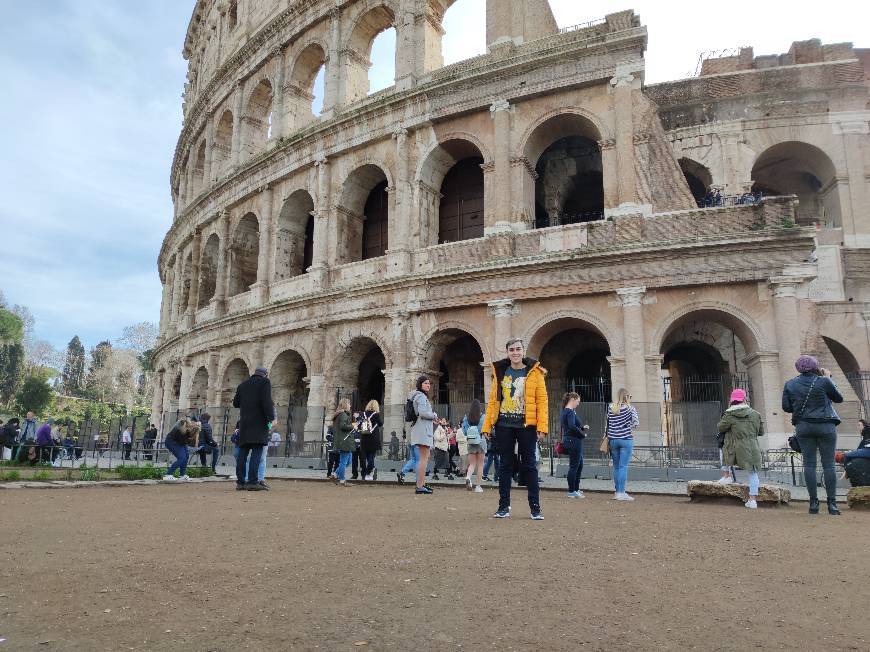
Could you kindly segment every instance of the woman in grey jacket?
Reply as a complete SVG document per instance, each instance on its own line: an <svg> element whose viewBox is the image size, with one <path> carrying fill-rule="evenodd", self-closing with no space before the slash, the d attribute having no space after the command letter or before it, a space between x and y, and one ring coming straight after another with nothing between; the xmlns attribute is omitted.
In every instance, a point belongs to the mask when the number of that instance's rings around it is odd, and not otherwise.
<svg viewBox="0 0 870 652"><path fill-rule="evenodd" d="M411 445L417 445L419 456L416 479L416 494L432 494L433 490L425 484L425 475L431 448L433 444L433 423L437 418L429 399L429 393L431 389L431 381L425 376L420 376L416 382L416 388L411 397L416 417L410 429Z"/></svg>

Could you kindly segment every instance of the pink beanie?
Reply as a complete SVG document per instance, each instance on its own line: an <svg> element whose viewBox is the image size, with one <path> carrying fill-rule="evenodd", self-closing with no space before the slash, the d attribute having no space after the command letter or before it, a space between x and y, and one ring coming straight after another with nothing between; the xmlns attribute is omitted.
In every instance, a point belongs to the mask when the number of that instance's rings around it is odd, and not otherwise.
<svg viewBox="0 0 870 652"><path fill-rule="evenodd" d="M746 398L746 392L742 389L738 388L733 390L730 396L730 403L741 402L745 402Z"/></svg>

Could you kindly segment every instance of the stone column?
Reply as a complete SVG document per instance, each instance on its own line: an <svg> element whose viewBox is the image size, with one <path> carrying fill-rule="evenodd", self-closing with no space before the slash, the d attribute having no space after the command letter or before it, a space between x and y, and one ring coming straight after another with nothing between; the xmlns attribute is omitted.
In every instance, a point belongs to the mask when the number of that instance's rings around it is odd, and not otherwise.
<svg viewBox="0 0 870 652"><path fill-rule="evenodd" d="M495 200L495 209L493 213L488 213L494 221L485 224L485 235L501 232L510 231L511 198L510 187L510 158L511 106L507 100L501 99L496 101L491 105L490 110L494 125L494 163L493 180L496 189Z"/></svg>
<svg viewBox="0 0 870 652"><path fill-rule="evenodd" d="M720 134L722 164L723 168L724 195L737 195L751 190L752 182L749 178L751 171L743 169L740 150L743 140L743 135L740 131Z"/></svg>
<svg viewBox="0 0 870 652"><path fill-rule="evenodd" d="M512 299L499 299L488 302L489 313L494 317L493 332L493 345L491 348L496 358L503 357L507 340L514 336L512 332L512 316L520 311Z"/></svg>
<svg viewBox="0 0 870 652"><path fill-rule="evenodd" d="M269 288L272 275L272 269L273 257L272 253L273 211L273 191L271 185L267 185L260 190L259 245L256 282L252 287L256 303L261 306L269 301Z"/></svg>
<svg viewBox="0 0 870 652"><path fill-rule="evenodd" d="M150 422L158 426L158 432L162 427L162 414L164 410L164 405L163 401L164 393L165 370L156 371L156 380L157 382L152 401L152 406L150 418Z"/></svg>
<svg viewBox="0 0 870 652"><path fill-rule="evenodd" d="M231 150L230 158L232 166L238 166L241 156L241 150L243 141L241 132L243 123L242 118L244 95L244 89L243 82L240 81L236 86L233 115L233 128Z"/></svg>
<svg viewBox="0 0 870 652"><path fill-rule="evenodd" d="M619 65L615 76L610 80L616 125L616 151L619 205L636 204L637 200L634 147L633 98L635 88L639 88L640 80L634 76L632 66L626 67Z"/></svg>
<svg viewBox="0 0 870 652"><path fill-rule="evenodd" d="M209 377L206 402L208 408L218 406L219 394L221 387L221 379L219 376L220 353L210 350L208 358L208 371Z"/></svg>
<svg viewBox="0 0 870 652"><path fill-rule="evenodd" d="M178 332L183 324L182 317L186 306L182 306L183 292L183 247L178 247L176 254L172 309L170 316L170 322L173 333Z"/></svg>
<svg viewBox="0 0 870 652"><path fill-rule="evenodd" d="M163 276L164 280L162 284L162 296L160 316L160 325L159 332L161 337L165 336L169 327L171 308L171 303L172 299L171 294L172 285L174 285L174 277L170 283L168 269L164 269Z"/></svg>
<svg viewBox="0 0 870 652"><path fill-rule="evenodd" d="M779 361L780 376L778 385L780 389L785 382L796 375L794 364L801 353L800 342L800 334L801 330L798 316L797 295L797 288L802 279L784 276L769 279L773 294L774 317ZM783 419L788 420L788 416L784 414Z"/></svg>
<svg viewBox="0 0 870 652"><path fill-rule="evenodd" d="M186 328L190 329L194 326L195 320L195 314L198 308L199 299L202 238L201 229L196 228L192 242L192 265L190 285L186 318Z"/></svg>
<svg viewBox="0 0 870 652"><path fill-rule="evenodd" d="M325 86L324 99L321 115L321 119L330 119L341 104L342 70L340 53L341 49L341 10L336 6L329 11L330 21L330 35L329 50L326 54Z"/></svg>
<svg viewBox="0 0 870 652"><path fill-rule="evenodd" d="M867 190L867 171L870 167L870 157L864 153L867 149L866 144L870 130L866 113L833 113L829 118L832 122L833 133L841 139L846 165L847 180L838 180L838 184L846 183L848 192L840 194L848 196L846 202L841 201L841 213L845 242L847 246L860 247L870 246L870 194Z"/></svg>
<svg viewBox="0 0 870 652"><path fill-rule="evenodd" d="M211 301L214 306L214 316L219 317L225 314L227 310L227 297L230 261L230 214L228 210L223 210L220 215L218 226L219 242L218 263L216 273L216 284L215 293Z"/></svg>
<svg viewBox="0 0 870 652"><path fill-rule="evenodd" d="M324 417L328 402L326 394L325 374L325 342L326 334L324 329L319 326L308 328L308 340L310 344L311 366L308 370L309 386L307 418L304 428L304 441L320 441L323 436Z"/></svg>
<svg viewBox="0 0 870 652"><path fill-rule="evenodd" d="M189 397L190 387L192 380L191 375L192 369L191 364L191 360L189 356L185 356L182 361L181 366L181 379L178 408L185 413L191 408Z"/></svg>
<svg viewBox="0 0 870 652"><path fill-rule="evenodd" d="M645 364L645 374L648 402L662 402L663 398L662 369L664 358L663 354L649 354L644 356Z"/></svg>
<svg viewBox="0 0 870 652"><path fill-rule="evenodd" d="M643 314L643 298L646 292L646 287L635 287L621 288L616 291L622 306L623 324L624 351L626 366L626 388L636 402L647 402L647 393L645 367L644 325Z"/></svg>
<svg viewBox="0 0 870 652"><path fill-rule="evenodd" d="M308 271L311 278L312 289L325 289L328 284L328 245L329 236L328 232L329 218L331 211L331 195L330 188L331 178L329 162L324 156L315 162L317 174L317 184L315 199L312 263Z"/></svg>
<svg viewBox="0 0 870 652"><path fill-rule="evenodd" d="M617 163L616 144L615 139L610 138L599 140L597 143L601 152L603 176L604 209L615 209L619 204L618 169Z"/></svg>
<svg viewBox="0 0 870 652"><path fill-rule="evenodd" d="M203 190L210 188L212 183L212 172L214 149L214 128L213 119L209 118L206 123L205 134L206 148L203 172Z"/></svg>
<svg viewBox="0 0 870 652"><path fill-rule="evenodd" d="M393 192L391 193L392 213L389 217L388 252L390 258L389 275L403 276L409 272L411 264L409 226L412 221L409 160L408 131L404 129L398 129L393 135L396 142L396 172Z"/></svg>
<svg viewBox="0 0 870 652"><path fill-rule="evenodd" d="M176 375L176 371L174 365L169 365L164 371L164 382L162 408L163 413L173 412L173 394L172 390L174 385ZM174 413L169 421L173 420L175 416ZM168 427L171 427L172 423L168 423Z"/></svg>
<svg viewBox="0 0 870 652"><path fill-rule="evenodd" d="M777 352L761 351L745 356L742 361L747 369L752 386L752 394L750 398L752 405L762 416L765 434L763 439L759 442L762 448L779 448L787 446L787 436L791 431L790 416L782 412L781 403L782 385L781 380L780 359ZM790 377L796 374L792 373Z"/></svg>
<svg viewBox="0 0 870 652"><path fill-rule="evenodd" d="M269 145L273 146L286 135L286 126L284 99L284 89L285 67L284 52L280 46L273 51L273 57L276 62L277 69L275 75L275 83L273 89L272 118L272 137Z"/></svg>

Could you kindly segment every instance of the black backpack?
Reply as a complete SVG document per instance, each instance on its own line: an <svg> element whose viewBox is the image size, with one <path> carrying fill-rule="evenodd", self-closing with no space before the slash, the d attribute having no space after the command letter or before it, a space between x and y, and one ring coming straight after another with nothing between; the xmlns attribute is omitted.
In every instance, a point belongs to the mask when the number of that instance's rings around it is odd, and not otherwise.
<svg viewBox="0 0 870 652"><path fill-rule="evenodd" d="M870 486L870 458L853 458L844 465L846 475L853 487Z"/></svg>
<svg viewBox="0 0 870 652"><path fill-rule="evenodd" d="M412 424L416 422L418 418L414 405L413 400L413 394L411 398L410 396L406 401L404 411L404 421L412 423Z"/></svg>

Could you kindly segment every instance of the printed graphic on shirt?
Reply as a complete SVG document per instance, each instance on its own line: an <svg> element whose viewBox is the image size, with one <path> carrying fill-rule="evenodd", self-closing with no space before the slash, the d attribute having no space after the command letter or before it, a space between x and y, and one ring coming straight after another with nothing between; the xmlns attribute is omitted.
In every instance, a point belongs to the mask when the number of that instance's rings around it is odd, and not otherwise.
<svg viewBox="0 0 870 652"><path fill-rule="evenodd" d="M499 417L499 422L505 425L515 424L520 426L524 424L525 404L525 385L527 373L527 369L516 370L508 368L501 382L502 398Z"/></svg>

